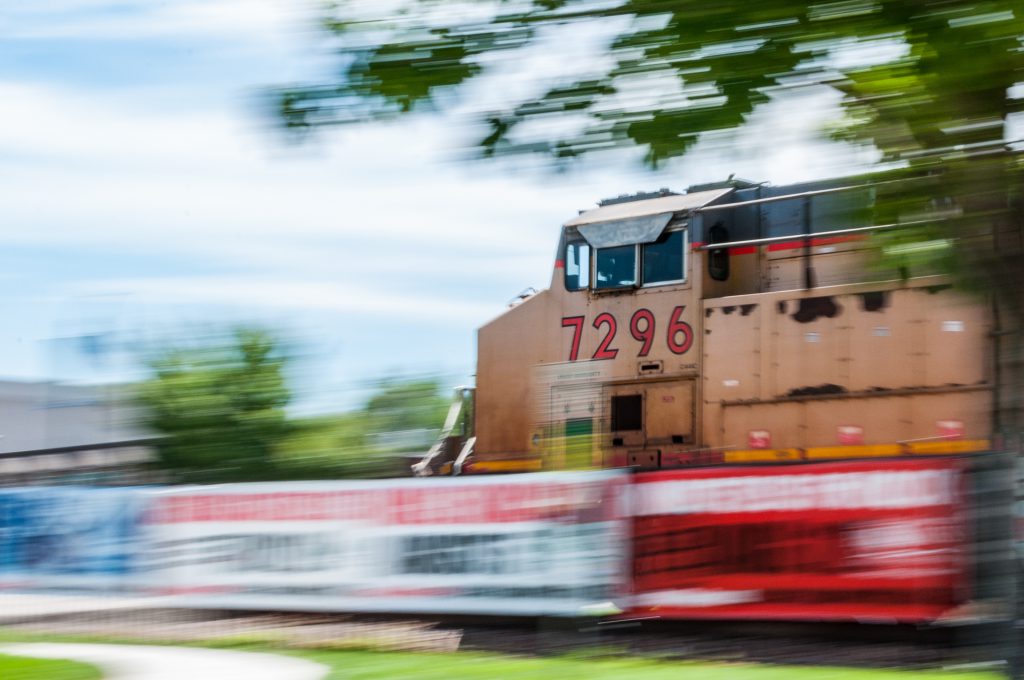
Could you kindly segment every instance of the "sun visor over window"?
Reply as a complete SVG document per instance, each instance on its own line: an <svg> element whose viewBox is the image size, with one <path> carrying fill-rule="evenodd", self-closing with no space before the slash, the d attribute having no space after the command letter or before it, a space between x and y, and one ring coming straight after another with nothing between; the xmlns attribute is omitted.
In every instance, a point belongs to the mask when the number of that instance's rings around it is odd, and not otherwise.
<svg viewBox="0 0 1024 680"><path fill-rule="evenodd" d="M584 212L566 223L564 227L575 228L593 248L602 248L654 242L662 233L674 215L685 216L689 213L716 201L731 193L733 189L729 187L685 194L676 194L649 199L611 203Z"/></svg>
<svg viewBox="0 0 1024 680"><path fill-rule="evenodd" d="M599 248L605 248L625 245L649 243L656 241L672 218L673 213L635 217L612 221L580 225L576 228L592 247Z"/></svg>

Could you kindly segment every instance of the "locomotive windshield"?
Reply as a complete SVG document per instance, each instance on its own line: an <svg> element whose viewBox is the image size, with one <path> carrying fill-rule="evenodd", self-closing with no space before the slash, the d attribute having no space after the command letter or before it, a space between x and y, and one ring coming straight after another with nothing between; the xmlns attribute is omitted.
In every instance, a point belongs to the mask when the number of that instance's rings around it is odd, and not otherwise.
<svg viewBox="0 0 1024 680"><path fill-rule="evenodd" d="M684 257L685 249L685 232L680 230L664 232L654 243L644 244L643 249L643 284L653 284L679 282L685 279Z"/></svg>
<svg viewBox="0 0 1024 680"><path fill-rule="evenodd" d="M637 266L636 246L631 245L597 249L595 288L599 290L632 286L637 282Z"/></svg>
<svg viewBox="0 0 1024 680"><path fill-rule="evenodd" d="M593 248L584 241L573 241L566 244L564 264L565 288L570 291L584 290L592 285L595 290L611 290L630 287L679 283L686 281L686 265L687 233L684 228L662 232L653 242ZM594 276L591 281L591 253L593 249Z"/></svg>

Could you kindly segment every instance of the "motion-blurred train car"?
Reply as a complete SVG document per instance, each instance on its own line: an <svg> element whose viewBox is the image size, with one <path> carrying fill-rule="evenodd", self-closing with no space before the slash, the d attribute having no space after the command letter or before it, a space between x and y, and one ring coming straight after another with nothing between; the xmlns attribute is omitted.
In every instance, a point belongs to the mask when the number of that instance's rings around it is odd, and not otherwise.
<svg viewBox="0 0 1024 680"><path fill-rule="evenodd" d="M993 370L990 310L982 299L957 292L940 273L881 264L870 236L892 226L873 224L874 187L825 183L777 187L740 181L607 199L562 225L549 288L521 300L479 329L477 374L471 426L456 445L438 446L415 469L420 474L504 472L591 467L676 468L709 465L957 454L986 450L992 426Z"/></svg>

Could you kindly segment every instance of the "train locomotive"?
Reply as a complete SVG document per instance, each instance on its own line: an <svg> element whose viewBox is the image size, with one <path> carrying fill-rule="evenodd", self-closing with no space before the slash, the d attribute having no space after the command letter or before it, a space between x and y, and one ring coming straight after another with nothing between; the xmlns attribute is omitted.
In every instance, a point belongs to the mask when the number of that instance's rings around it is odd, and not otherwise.
<svg viewBox="0 0 1024 680"><path fill-rule="evenodd" d="M579 213L562 226L549 288L521 299L479 329L475 395L463 390L466 427L455 436L449 420L441 443L413 468L419 474L522 472L540 470L625 467L655 469L713 465L963 454L987 450L992 429L993 378L992 317L985 300L958 292L939 271L893 265L879 258L871 235L900 225L873 224L875 185L831 181L779 187L731 179L725 182L611 198Z"/></svg>

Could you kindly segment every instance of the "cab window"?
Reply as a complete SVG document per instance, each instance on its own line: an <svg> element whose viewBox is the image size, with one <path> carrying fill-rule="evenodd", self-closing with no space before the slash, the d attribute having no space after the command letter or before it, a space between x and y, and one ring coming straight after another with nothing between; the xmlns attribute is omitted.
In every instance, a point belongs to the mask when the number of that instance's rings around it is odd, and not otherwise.
<svg viewBox="0 0 1024 680"><path fill-rule="evenodd" d="M565 253L564 266L565 287L569 291L576 291L588 288L590 280L590 260L591 256L589 244L579 241L567 244Z"/></svg>
<svg viewBox="0 0 1024 680"><path fill-rule="evenodd" d="M596 267L595 288L600 290L633 286L637 284L637 250L635 245L613 247L597 249L596 260Z"/></svg>
<svg viewBox="0 0 1024 680"><path fill-rule="evenodd" d="M685 264L686 232L682 230L664 232L656 241L642 246L643 256L643 276L642 280L645 285L680 282L685 280Z"/></svg>

